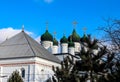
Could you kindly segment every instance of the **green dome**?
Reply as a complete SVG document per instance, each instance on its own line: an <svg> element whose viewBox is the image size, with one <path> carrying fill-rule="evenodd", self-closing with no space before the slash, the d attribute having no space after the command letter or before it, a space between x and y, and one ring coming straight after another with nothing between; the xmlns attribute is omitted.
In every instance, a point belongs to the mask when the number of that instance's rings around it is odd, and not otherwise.
<svg viewBox="0 0 120 82"><path fill-rule="evenodd" d="M68 41L65 35L61 38L60 42L63 43L68 43Z"/></svg>
<svg viewBox="0 0 120 82"><path fill-rule="evenodd" d="M88 39L87 35L85 33L81 39L81 42L86 42Z"/></svg>
<svg viewBox="0 0 120 82"><path fill-rule="evenodd" d="M48 31L47 29L46 31L41 37L41 41L53 41L53 37Z"/></svg>
<svg viewBox="0 0 120 82"><path fill-rule="evenodd" d="M73 43L71 39L69 43L68 42L68 47L75 47L74 41Z"/></svg>
<svg viewBox="0 0 120 82"><path fill-rule="evenodd" d="M54 37L53 41L53 45L57 45L58 47L58 42Z"/></svg>
<svg viewBox="0 0 120 82"><path fill-rule="evenodd" d="M68 38L68 41L70 41L70 37L71 37L73 42L80 42L80 36L77 34L75 29L73 29L72 36L71 34Z"/></svg>

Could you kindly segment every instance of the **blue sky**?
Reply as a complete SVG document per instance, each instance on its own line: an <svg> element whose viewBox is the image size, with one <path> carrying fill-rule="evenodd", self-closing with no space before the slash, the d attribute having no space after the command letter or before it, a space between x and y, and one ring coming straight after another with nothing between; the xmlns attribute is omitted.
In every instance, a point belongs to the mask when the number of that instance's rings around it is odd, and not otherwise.
<svg viewBox="0 0 120 82"><path fill-rule="evenodd" d="M108 17L120 19L120 0L0 0L0 29L11 27L13 29L21 29L23 24L24 24L26 30L33 33L32 37L35 38L36 38L45 32L46 28L46 21L50 22L49 23L48 31L49 30L52 35L55 30L57 33L56 37L59 39L63 36L63 33L65 33L67 37L68 36L70 35L74 27L73 28L72 22L76 20L78 23L76 29L77 33L80 34L81 37L83 34L82 28L84 27L88 28L87 29L86 33L91 34L93 35L91 36L99 37L103 35L98 31L95 29L99 26L105 25L104 24L103 18L110 18Z"/></svg>

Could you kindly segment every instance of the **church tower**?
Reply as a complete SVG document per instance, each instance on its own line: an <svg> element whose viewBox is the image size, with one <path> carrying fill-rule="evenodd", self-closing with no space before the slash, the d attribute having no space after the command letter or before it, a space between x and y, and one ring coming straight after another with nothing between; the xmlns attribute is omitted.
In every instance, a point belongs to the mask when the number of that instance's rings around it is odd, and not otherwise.
<svg viewBox="0 0 120 82"><path fill-rule="evenodd" d="M68 41L65 35L64 34L60 41L61 45L61 53L68 53Z"/></svg>
<svg viewBox="0 0 120 82"><path fill-rule="evenodd" d="M74 41L75 51L76 52L80 52L81 47L80 44L80 36L77 34L75 29L73 29L72 36L71 34L68 38L69 43L71 38L73 43Z"/></svg>
<svg viewBox="0 0 120 82"><path fill-rule="evenodd" d="M85 42L84 43L85 46L88 39L88 36L84 33L83 37L81 38L81 42ZM86 52L88 50L87 47L84 46L83 48L84 48ZM83 46L82 44L81 46Z"/></svg>
<svg viewBox="0 0 120 82"><path fill-rule="evenodd" d="M72 55L75 55L75 45L73 41L72 43L72 38L70 36L70 40L68 44L68 53Z"/></svg>
<svg viewBox="0 0 120 82"><path fill-rule="evenodd" d="M75 48L75 52L80 52L81 47L80 44L80 37L77 33L75 29L77 24L76 20L75 22L74 20L73 25L74 28L72 33L68 38L69 43L71 38L72 38L73 43L74 41Z"/></svg>
<svg viewBox="0 0 120 82"><path fill-rule="evenodd" d="M53 54L57 54L58 52L58 42L55 37L55 33L56 34L54 31L54 36L53 43L52 52Z"/></svg>
<svg viewBox="0 0 120 82"><path fill-rule="evenodd" d="M52 52L53 40L53 36L49 33L48 29L46 29L45 33L41 35L41 45L46 49L51 52ZM45 24L47 24L46 27L47 28L48 28L48 23Z"/></svg>

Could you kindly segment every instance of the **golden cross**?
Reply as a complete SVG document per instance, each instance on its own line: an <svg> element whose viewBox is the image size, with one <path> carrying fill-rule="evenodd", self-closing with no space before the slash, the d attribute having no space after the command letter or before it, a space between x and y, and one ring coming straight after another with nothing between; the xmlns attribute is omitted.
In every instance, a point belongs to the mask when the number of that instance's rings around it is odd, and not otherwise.
<svg viewBox="0 0 120 82"><path fill-rule="evenodd" d="M73 24L74 28L76 28L77 23L78 25L77 21L74 21Z"/></svg>
<svg viewBox="0 0 120 82"><path fill-rule="evenodd" d="M48 30L48 24L49 24L47 20L46 25L46 30Z"/></svg>
<svg viewBox="0 0 120 82"><path fill-rule="evenodd" d="M57 33L55 31L54 34L54 39Z"/></svg>
<svg viewBox="0 0 120 82"><path fill-rule="evenodd" d="M87 29L85 26L82 30L84 31L85 34L87 30Z"/></svg>
<svg viewBox="0 0 120 82"><path fill-rule="evenodd" d="M63 34L65 37L66 32L65 30Z"/></svg>
<svg viewBox="0 0 120 82"><path fill-rule="evenodd" d="M22 32L24 32L24 25L22 25Z"/></svg>

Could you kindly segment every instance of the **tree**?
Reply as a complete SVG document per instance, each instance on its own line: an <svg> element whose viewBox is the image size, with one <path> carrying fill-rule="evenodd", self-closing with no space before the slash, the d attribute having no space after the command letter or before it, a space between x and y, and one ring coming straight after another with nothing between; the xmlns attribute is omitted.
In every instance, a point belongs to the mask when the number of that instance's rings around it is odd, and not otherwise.
<svg viewBox="0 0 120 82"><path fill-rule="evenodd" d="M79 56L81 60L77 61L76 62L76 66L78 71L83 72L89 77L85 78L88 79L86 78L90 79L91 82L93 82L98 79L99 76L104 75L109 73L110 70L111 72L112 66L113 66L112 61L114 57L114 53L112 53L105 47L107 46L101 46L98 41L97 39L92 39L90 35L88 35L85 39L81 41L81 42L83 46L81 52L76 55ZM97 53L96 51L97 49Z"/></svg>
<svg viewBox="0 0 120 82"><path fill-rule="evenodd" d="M116 19L107 18L109 19L105 19L105 21L106 25L98 27L100 28L97 28L105 33L104 35L106 35L102 37L105 39L100 42L105 43L103 42L107 43L108 46L110 51L114 52L115 53L113 67L115 69L111 70L111 74L109 74L109 78L112 80L107 82L109 82L113 81L114 82L120 82L120 20Z"/></svg>
<svg viewBox="0 0 120 82"><path fill-rule="evenodd" d="M96 39L92 39L90 35L87 36L83 38L81 38L81 43L82 47L80 53L76 54L75 56L79 57L79 59L75 60L73 59L75 58L71 58L69 57L65 58L63 62L61 64L61 68L58 68L57 66L56 71L54 67L53 66L53 71L55 72L56 80L57 78L58 82L85 82L86 80L90 80L91 82L95 82L94 81L99 79L100 76L103 76L105 80L106 79L105 76L108 77L110 71L111 71L114 64L113 65L112 61L114 57L114 54L109 51L105 46L100 46L100 45ZM97 50L97 53L94 52ZM108 78L107 80L109 80Z"/></svg>
<svg viewBox="0 0 120 82"><path fill-rule="evenodd" d="M72 56L70 56L72 57L68 56L65 58L64 59L61 63L61 68L57 67L55 68L53 65L53 70L55 74L55 77L53 77L53 81L56 82L80 82L80 77L76 74L78 74L78 72L74 67L74 61L73 63L74 60ZM57 79L57 80L56 81L56 79Z"/></svg>
<svg viewBox="0 0 120 82"><path fill-rule="evenodd" d="M20 76L18 71L14 71L10 77L9 78L7 82L24 82L21 76Z"/></svg>
<svg viewBox="0 0 120 82"><path fill-rule="evenodd" d="M110 48L112 51L113 49L115 53L116 51L120 53L120 20L114 19L112 19L108 18L110 19L105 19L106 25L98 27L98 30L100 30L104 32L105 33L104 40L106 42L111 46Z"/></svg>

